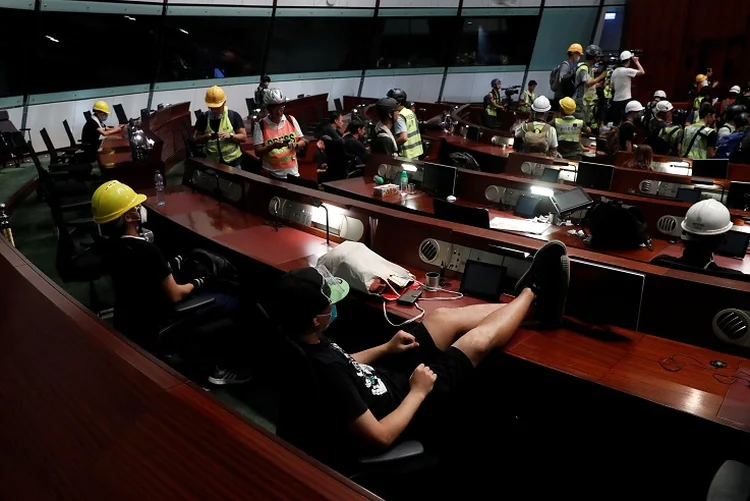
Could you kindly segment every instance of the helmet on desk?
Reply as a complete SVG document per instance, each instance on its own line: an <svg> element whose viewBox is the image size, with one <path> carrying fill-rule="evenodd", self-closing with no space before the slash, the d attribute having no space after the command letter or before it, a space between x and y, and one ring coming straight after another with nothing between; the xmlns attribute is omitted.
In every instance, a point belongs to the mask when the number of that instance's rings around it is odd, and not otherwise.
<svg viewBox="0 0 750 501"><path fill-rule="evenodd" d="M576 108L576 104L574 100L570 97L565 97L560 100L559 104L561 111L566 115L571 115L575 112Z"/></svg>
<svg viewBox="0 0 750 501"><path fill-rule="evenodd" d="M116 220L123 216L126 212L143 203L147 198L145 195L136 193L132 188L118 181L114 180L102 184L94 193L92 197L92 213L95 224L105 224Z"/></svg>
<svg viewBox="0 0 750 501"><path fill-rule="evenodd" d="M709 198L696 203L689 208L685 217L681 224L683 231L686 232L689 240L690 235L705 236L712 236L724 234L732 228L732 224L729 210L721 203L714 199Z"/></svg>
<svg viewBox="0 0 750 501"><path fill-rule="evenodd" d="M286 98L284 94L280 89L276 88L272 88L267 90L264 94L263 99L265 106L274 106L282 104L286 102Z"/></svg>
<svg viewBox="0 0 750 501"><path fill-rule="evenodd" d="M399 88L393 88L388 91L387 97L394 99L399 105L403 105L407 99L407 95L405 91Z"/></svg>
<svg viewBox="0 0 750 501"><path fill-rule="evenodd" d="M105 101L101 100L98 100L94 105L92 109L94 111L98 111L106 114L110 114L110 110L108 105Z"/></svg>
<svg viewBox="0 0 750 501"><path fill-rule="evenodd" d="M547 112L551 109L551 105L549 99L545 96L538 96L532 104L532 110L535 112L542 113Z"/></svg>
<svg viewBox="0 0 750 501"><path fill-rule="evenodd" d="M212 108L218 108L223 106L226 102L226 93L220 86L215 85L206 90L205 101L207 107Z"/></svg>

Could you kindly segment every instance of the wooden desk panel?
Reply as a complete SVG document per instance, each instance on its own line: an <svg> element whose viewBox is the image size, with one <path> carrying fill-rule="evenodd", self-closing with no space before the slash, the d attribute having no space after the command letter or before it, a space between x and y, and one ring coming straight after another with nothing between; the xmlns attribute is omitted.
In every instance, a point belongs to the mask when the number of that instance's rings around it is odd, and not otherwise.
<svg viewBox="0 0 750 501"><path fill-rule="evenodd" d="M268 224L234 232L216 237L215 240L234 250L249 256L266 264L276 267L284 263L313 255L321 256L327 252L325 239L288 227L282 226L277 230Z"/></svg>

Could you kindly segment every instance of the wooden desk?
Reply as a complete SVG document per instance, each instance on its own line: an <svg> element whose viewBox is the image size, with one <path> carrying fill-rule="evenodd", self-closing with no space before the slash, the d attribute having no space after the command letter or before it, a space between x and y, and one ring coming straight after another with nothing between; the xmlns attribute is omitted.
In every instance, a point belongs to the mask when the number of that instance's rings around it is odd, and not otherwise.
<svg viewBox="0 0 750 501"><path fill-rule="evenodd" d="M750 431L750 402L743 404L741 399L734 398L731 403L735 410L731 420L724 418L720 412L730 386L717 381L712 374L731 374L741 360L746 364L750 361L673 341L615 328L605 339L598 339L565 329L548 332L520 329L505 349L506 354L625 393L741 431ZM279 272L290 269L288 265L302 266L312 264L312 260L305 257L283 262L289 256L277 257L278 245L254 245L241 251L248 257L266 263L277 262ZM659 361L678 353L697 358L703 365L714 359L726 360L729 369L722 371L712 371L688 365L675 373L663 368ZM284 244L303 249L310 249L311 236L290 228L287 236L282 238ZM447 303L423 301L422 305L428 312L439 306L454 307L481 302L471 297ZM389 305L389 311L404 318L416 315L416 308L395 305ZM194 199L196 209L205 206L205 201L199 194L178 194L180 204L185 205L187 200ZM235 221L241 219L235 207L224 207L221 212ZM252 221L245 229L237 228L235 235L258 228ZM420 278L425 270L411 266L410 271ZM458 289L460 281L454 278L450 288ZM173 194L167 197L167 207L171 206ZM746 410L745 414L735 412L738 406ZM221 243L227 240L227 235L216 239ZM269 232L266 242L276 237ZM198 232L203 226L196 225L192 228ZM368 300L354 292L353 296ZM369 302L376 308L380 303Z"/></svg>
<svg viewBox="0 0 750 501"><path fill-rule="evenodd" d="M3 324L0 333L0 347L4 355L0 364L0 387L3 403L0 413L0 435L4 460L0 466L3 499L124 499L174 500L239 499L280 500L360 500L377 498L239 415L173 371L121 337L67 295L0 237L0 275L7 292L0 303ZM216 205L201 199L178 199L170 194L168 207L193 203L203 210ZM237 223L230 215L227 224L221 216L221 226Z"/></svg>

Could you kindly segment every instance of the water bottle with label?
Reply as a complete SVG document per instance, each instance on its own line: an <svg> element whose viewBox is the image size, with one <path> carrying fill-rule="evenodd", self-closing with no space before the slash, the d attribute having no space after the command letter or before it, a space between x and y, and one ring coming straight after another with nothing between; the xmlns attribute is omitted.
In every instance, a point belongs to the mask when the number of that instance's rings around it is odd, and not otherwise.
<svg viewBox="0 0 750 501"><path fill-rule="evenodd" d="M157 205L161 206L165 205L165 188L164 179L160 171L157 170L154 177L155 189L156 191Z"/></svg>
<svg viewBox="0 0 750 501"><path fill-rule="evenodd" d="M407 192L408 186L408 174L406 171L402 171L400 177L400 190L402 194L408 193Z"/></svg>

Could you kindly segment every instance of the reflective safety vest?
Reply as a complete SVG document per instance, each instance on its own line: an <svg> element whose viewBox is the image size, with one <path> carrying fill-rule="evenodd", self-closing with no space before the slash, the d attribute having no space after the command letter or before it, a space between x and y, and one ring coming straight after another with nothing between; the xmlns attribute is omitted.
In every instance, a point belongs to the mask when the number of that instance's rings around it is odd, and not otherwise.
<svg viewBox="0 0 750 501"><path fill-rule="evenodd" d="M581 138L582 130L584 124L583 120L574 118L573 115L561 118L556 118L554 121L554 125L557 131L558 142L564 142L579 143Z"/></svg>
<svg viewBox="0 0 750 501"><path fill-rule="evenodd" d="M277 129L269 126L264 119L259 124L263 133L263 141L266 146L280 138L285 142L285 146L271 150L263 159L267 165L272 170L283 170L297 167L296 149L291 149L287 144L292 141L297 142L297 133L291 116L286 116L283 125Z"/></svg>
<svg viewBox="0 0 750 501"><path fill-rule="evenodd" d="M703 98L699 96L694 99L693 105L693 109L698 110L700 109Z"/></svg>
<svg viewBox="0 0 750 501"><path fill-rule="evenodd" d="M708 156L708 149L707 145L708 141L708 136L713 130L712 128L708 127L703 123L699 123L693 124L685 128L682 146L683 156L695 159L706 159Z"/></svg>
<svg viewBox="0 0 750 501"><path fill-rule="evenodd" d="M217 162L223 161L228 163L240 158L242 153L239 145L230 139L223 139L217 140L213 139L209 139L206 145L206 153L209 158ZM229 134L233 134L234 130L229 117L228 108L226 105L223 110L223 115L220 122L218 131L213 131L210 125L210 118L208 117L205 134L211 135L217 132L223 132Z"/></svg>
<svg viewBox="0 0 750 501"><path fill-rule="evenodd" d="M535 101L536 97L536 92L531 92L527 89L522 93L521 103L518 110L522 111L529 112L531 108L530 109L531 104Z"/></svg>
<svg viewBox="0 0 750 501"><path fill-rule="evenodd" d="M497 103L501 103L501 97L499 91L493 88L490 93L487 97L487 102L485 112L486 110L487 115L492 116L497 116L497 110L492 103L492 99Z"/></svg>
<svg viewBox="0 0 750 501"><path fill-rule="evenodd" d="M603 94L606 99L612 99L613 95L613 92L611 86L610 87L612 70L606 70L607 72L607 76L605 77Z"/></svg>
<svg viewBox="0 0 750 501"><path fill-rule="evenodd" d="M405 107L398 113L405 119L407 131L407 141L400 146L400 157L409 159L416 158L423 154L423 149L421 136L419 130L419 125L416 115L409 109Z"/></svg>
<svg viewBox="0 0 750 501"><path fill-rule="evenodd" d="M680 134L679 133L682 127L677 124L673 124L662 127L658 133L658 137L665 141L668 146L670 150L670 154L676 154L677 152L678 142Z"/></svg>

